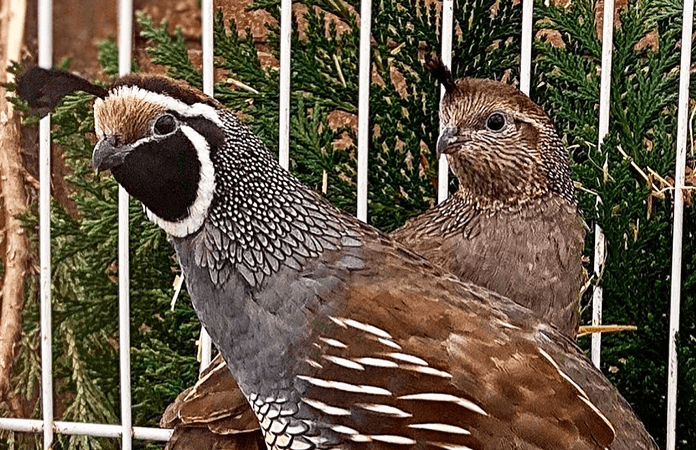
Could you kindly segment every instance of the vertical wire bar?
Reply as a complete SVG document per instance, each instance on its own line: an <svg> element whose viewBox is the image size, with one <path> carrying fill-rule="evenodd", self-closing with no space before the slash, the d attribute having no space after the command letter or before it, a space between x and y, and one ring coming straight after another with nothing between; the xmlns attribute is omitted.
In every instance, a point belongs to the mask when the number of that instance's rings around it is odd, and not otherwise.
<svg viewBox="0 0 696 450"><path fill-rule="evenodd" d="M531 76L531 59L532 51L533 29L533 0L523 0L522 7L521 57L520 68L520 90L528 96L530 92Z"/></svg>
<svg viewBox="0 0 696 450"><path fill-rule="evenodd" d="M122 450L130 450L132 446L132 434L130 352L129 289L129 197L125 189L119 186L118 209L118 226L119 248L118 252L119 270L119 340L121 399ZM122 76L130 73L131 64L133 0L119 0L119 74Z"/></svg>
<svg viewBox="0 0 696 450"><path fill-rule="evenodd" d="M289 143L290 121L290 89L291 67L291 44L292 22L292 0L282 0L281 5L280 54L280 71L279 126L279 162L281 166L287 170L289 169Z"/></svg>
<svg viewBox="0 0 696 450"><path fill-rule="evenodd" d="M678 125L677 148L675 167L674 215L671 285L668 367L667 431L666 450L674 450L676 445L676 414L678 361L676 347L676 335L679 329L681 276L682 258L683 208L683 190L685 179L685 172L687 137L689 90L691 55L691 40L693 24L693 15L694 5L693 0L685 0L683 8L683 26L681 42L680 85L678 104Z"/></svg>
<svg viewBox="0 0 696 450"><path fill-rule="evenodd" d="M442 10L441 47L441 60L446 67L452 69L452 46L454 18L454 0L443 0ZM442 202L448 197L449 173L447 158L444 154L440 156L438 163L438 203ZM444 96L446 91L444 86L440 87L440 101ZM439 130L442 134L443 124L440 123Z"/></svg>
<svg viewBox="0 0 696 450"><path fill-rule="evenodd" d="M44 449L52 448L53 438L53 400L52 377L52 325L51 294L50 213L51 189L51 154L50 131L51 125L50 114L40 120L40 167L39 174L40 182L39 207L40 243L40 286L41 308L42 401L43 427L43 445ZM38 0L38 26L39 66L48 69L52 67L52 17L53 7L52 0Z"/></svg>
<svg viewBox="0 0 696 450"><path fill-rule="evenodd" d="M371 44L370 40L371 32L371 16L372 0L362 0L361 4L360 23L359 81L358 142L357 183L357 216L359 220L367 222L368 158L368 150L369 138L371 131L369 127L369 100L371 76Z"/></svg>
<svg viewBox="0 0 696 450"><path fill-rule="evenodd" d="M594 272L597 277L600 274L605 260L605 253L606 247L605 238L601 228L597 223L594 227L595 236L594 249ZM602 310L603 290L601 286L597 285L593 289L593 293L592 325L595 326L601 325L602 321ZM601 357L601 333L593 333L591 343L591 359L596 368L600 369Z"/></svg>
<svg viewBox="0 0 696 450"><path fill-rule="evenodd" d="M214 97L214 76L213 19L214 13L213 0L202 0L201 6L202 20L201 18L202 36L202 49L203 89L204 93L210 97ZM201 354L200 373L209 366L212 355L212 344L210 336L202 325L200 337Z"/></svg>
<svg viewBox="0 0 696 450"><path fill-rule="evenodd" d="M603 32L600 93L599 127L598 140L598 152L600 152L604 137L608 134L609 126L612 61L613 39L614 0L605 0L603 15ZM600 275L605 259L605 241L603 233L599 226L595 224L594 268L596 276ZM593 312L592 325L601 325L602 319L603 289L597 284L593 290ZM601 361L601 333L593 333L591 347L591 358L594 365L599 369Z"/></svg>

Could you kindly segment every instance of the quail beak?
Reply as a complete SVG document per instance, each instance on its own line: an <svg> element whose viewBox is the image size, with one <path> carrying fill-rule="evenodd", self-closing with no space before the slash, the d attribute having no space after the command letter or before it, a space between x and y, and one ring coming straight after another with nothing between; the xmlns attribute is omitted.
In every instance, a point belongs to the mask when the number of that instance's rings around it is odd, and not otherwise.
<svg viewBox="0 0 696 450"><path fill-rule="evenodd" d="M122 165L125 159L125 158L132 149L129 145L118 146L116 136L106 136L95 145L92 157L92 166L100 171L110 170L118 167Z"/></svg>
<svg viewBox="0 0 696 450"><path fill-rule="evenodd" d="M457 128L452 127L448 127L443 129L438 139L436 147L437 155L438 159L443 154L449 154L453 152L461 145L471 140L469 136L461 133Z"/></svg>

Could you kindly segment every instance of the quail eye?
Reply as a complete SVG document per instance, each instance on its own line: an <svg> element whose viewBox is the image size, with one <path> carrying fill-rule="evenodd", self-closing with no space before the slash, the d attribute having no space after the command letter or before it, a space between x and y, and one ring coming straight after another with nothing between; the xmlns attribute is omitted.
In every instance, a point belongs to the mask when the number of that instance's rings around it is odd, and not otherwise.
<svg viewBox="0 0 696 450"><path fill-rule="evenodd" d="M176 119L170 114L164 114L157 118L153 126L153 130L155 135L164 136L172 133L176 130L177 124Z"/></svg>
<svg viewBox="0 0 696 450"><path fill-rule="evenodd" d="M503 114L496 112L494 112L487 118L486 125L487 128L492 131L500 131L504 128L505 124L505 118Z"/></svg>

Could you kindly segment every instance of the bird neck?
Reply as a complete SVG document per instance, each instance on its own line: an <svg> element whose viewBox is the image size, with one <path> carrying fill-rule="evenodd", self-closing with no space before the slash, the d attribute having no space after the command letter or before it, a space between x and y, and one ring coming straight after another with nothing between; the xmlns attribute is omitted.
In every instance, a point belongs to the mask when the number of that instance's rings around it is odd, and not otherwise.
<svg viewBox="0 0 696 450"><path fill-rule="evenodd" d="M300 271L309 259L316 258L325 250L335 250L346 243L355 244L352 239L356 222L320 198L279 165L261 141L233 116L223 117L226 129L226 144L210 155L215 169L215 193L203 227L193 239L198 250L196 263L207 268L214 284L223 285L233 273L239 274L252 289L259 289L267 278L285 266Z"/></svg>
<svg viewBox="0 0 696 450"><path fill-rule="evenodd" d="M468 205L468 208L477 214L485 214L489 215L507 212L515 212L527 208L540 202L544 199L550 196L550 191L542 185L529 186L522 192L518 189L503 189L491 190L478 184L470 187L461 184L456 193L451 196L453 198L452 202L460 205Z"/></svg>
<svg viewBox="0 0 696 450"><path fill-rule="evenodd" d="M422 221L424 226L437 226L441 232L446 234L452 232L459 233L463 231L472 232L479 223L481 217L490 217L498 215L523 214L527 211L541 211L543 205L555 199L553 204L560 203L573 207L575 203L569 201L553 191L547 189L535 196L523 198L513 197L501 199L485 195L460 185L459 189L446 200L425 214L426 218Z"/></svg>
<svg viewBox="0 0 696 450"><path fill-rule="evenodd" d="M289 385L294 363L288 349L303 348L306 331L316 316L328 313L323 309L341 305L340 285L350 271L362 267L362 227L357 221L320 199L278 164L259 139L235 120L230 123L225 146L210 155L216 170L216 190L207 218L199 231L183 238L175 238L174 243L187 281L187 286L195 309L214 341L221 349L241 386L249 392L267 392L265 383Z"/></svg>

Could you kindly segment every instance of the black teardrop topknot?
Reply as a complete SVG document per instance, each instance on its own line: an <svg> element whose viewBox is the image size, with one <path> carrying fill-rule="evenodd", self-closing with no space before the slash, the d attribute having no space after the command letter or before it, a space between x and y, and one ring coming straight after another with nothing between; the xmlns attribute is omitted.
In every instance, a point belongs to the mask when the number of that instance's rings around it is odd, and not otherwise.
<svg viewBox="0 0 696 450"><path fill-rule="evenodd" d="M53 69L44 69L36 66L27 70L18 76L17 83L17 94L28 102L33 112L44 116L52 111L63 96L76 91L83 91L104 99L108 93L107 89L95 85L83 78L65 71Z"/></svg>
<svg viewBox="0 0 696 450"><path fill-rule="evenodd" d="M437 55L433 55L425 62L425 66L428 71L444 86L447 93L451 93L454 89L456 85L454 79L450 70L445 66Z"/></svg>

